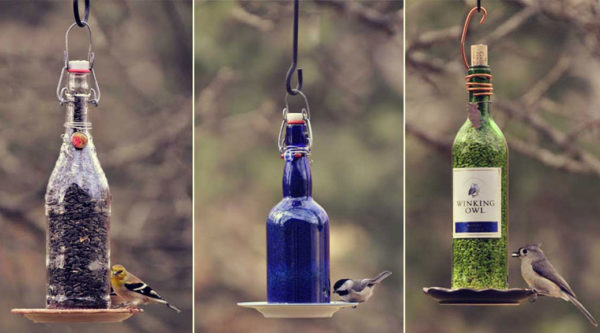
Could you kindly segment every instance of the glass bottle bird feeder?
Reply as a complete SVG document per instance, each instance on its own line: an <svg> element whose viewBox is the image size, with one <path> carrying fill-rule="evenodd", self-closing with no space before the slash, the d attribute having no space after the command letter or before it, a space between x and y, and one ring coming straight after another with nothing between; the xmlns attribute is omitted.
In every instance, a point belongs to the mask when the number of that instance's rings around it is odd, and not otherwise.
<svg viewBox="0 0 600 333"><path fill-rule="evenodd" d="M287 113L288 107L284 108L284 119L281 126L279 138L279 145L281 156L285 163L282 182L283 198L269 213L266 225L267 255L267 302L254 302L238 303L238 305L258 309L266 318L329 318L339 309L358 305L359 303L331 302L329 267L329 219L326 212L312 197L312 177L310 167L310 156L312 140L312 132L310 122L310 113L305 95L298 91L307 104L301 113Z"/></svg>
<svg viewBox="0 0 600 333"><path fill-rule="evenodd" d="M329 267L329 219L326 212L312 197L312 178L310 166L310 156L313 140L309 106L307 98L301 90L302 84L302 71L298 68L298 86L292 90L290 83L297 64L298 0L294 0L293 60L286 79L287 94L285 100L286 105L283 111L283 120L280 128L278 142L279 151L284 162L282 186L283 198L269 213L266 226L267 260L267 302L248 302L238 303L239 306L257 309L267 318L329 318L341 308L356 307L359 303L331 302ZM301 96L305 105L301 112L291 113L288 102L288 96Z"/></svg>
<svg viewBox="0 0 600 333"><path fill-rule="evenodd" d="M519 305L522 300L535 295L531 289L508 289L508 266L507 262L508 226L508 150L504 136L489 112L491 95L493 90L491 70L488 64L487 45L471 45L471 66L467 63L464 46L468 25L473 15L480 10L484 13L480 23L484 22L487 16L487 10L479 5L470 10L466 20L461 40L461 50L464 63L467 70L466 85L469 96L468 111L468 118L457 134L452 150L453 168L453 236L452 289L433 287L424 289L425 293L435 298L442 304L469 305Z"/></svg>
<svg viewBox="0 0 600 333"><path fill-rule="evenodd" d="M109 240L111 195L106 177L99 162L91 134L91 124L88 120L88 104L99 105L100 91L93 67L92 36L90 26L84 21L80 25L87 28L90 40L87 60L69 60L68 41L69 33L79 22L73 23L66 32L65 64L62 70L57 89L57 97L61 105L66 106L65 132L62 136L62 143L59 156L48 183L46 195L46 215L48 219L46 250L47 282L46 309L13 309L13 313L21 314L36 322L115 322L124 320L140 310L134 309L111 309L110 294L110 244ZM63 87L63 80L66 73L67 79ZM94 85L90 87L90 78Z"/></svg>

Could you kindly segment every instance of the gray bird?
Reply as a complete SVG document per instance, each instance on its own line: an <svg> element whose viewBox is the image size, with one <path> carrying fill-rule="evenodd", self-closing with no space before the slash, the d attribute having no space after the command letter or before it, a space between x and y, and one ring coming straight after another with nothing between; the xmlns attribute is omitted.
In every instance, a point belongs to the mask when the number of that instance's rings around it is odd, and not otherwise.
<svg viewBox="0 0 600 333"><path fill-rule="evenodd" d="M374 287L379 283L392 274L390 271L384 271L372 279L353 280L349 279L339 279L334 285L334 293L338 294L343 301L348 302L365 302L372 296Z"/></svg>
<svg viewBox="0 0 600 333"><path fill-rule="evenodd" d="M539 245L528 245L520 248L517 252L512 253L512 257L520 257L521 261L521 273L523 278L534 292L538 295L560 298L573 304L581 311L593 326L598 326L597 321L577 299L575 294L564 278L560 275L545 256Z"/></svg>

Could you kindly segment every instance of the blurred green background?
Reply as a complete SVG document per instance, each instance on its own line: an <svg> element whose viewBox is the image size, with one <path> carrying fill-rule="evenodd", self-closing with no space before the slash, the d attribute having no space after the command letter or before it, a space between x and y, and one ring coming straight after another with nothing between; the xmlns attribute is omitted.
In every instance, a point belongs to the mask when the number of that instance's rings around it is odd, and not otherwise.
<svg viewBox="0 0 600 333"><path fill-rule="evenodd" d="M299 65L304 71L304 91L310 101L315 142L312 156L314 198L327 210L330 217L331 243L331 282L343 277L362 278L373 276L386 268L394 274L380 286L371 300L355 309L339 311L331 320L269 320L253 310L236 307L236 301L264 301L266 297L265 223L268 212L281 198L281 181L283 166L276 143L285 96L284 78L291 62L293 1L197 1L195 14L196 80L195 182L196 254L196 332L397 332L402 323L402 74L402 3L398 1L300 1ZM299 111L299 98L290 98L292 110Z"/></svg>
<svg viewBox="0 0 600 333"><path fill-rule="evenodd" d="M509 252L529 243L541 243L547 256L576 292L580 300L596 318L600 318L600 291L597 287L600 265L595 255L600 255L598 190L600 186L600 148L598 144L600 119L600 45L600 7L597 1L528 1L522 0L502 1L482 0L489 13L488 20L482 25L478 24L481 14L474 15L467 39L467 45L479 42L488 43L495 91L492 113L507 137L510 153L509 194ZM423 287L432 286L450 287L451 271L451 170L450 149L454 136L466 118L465 71L460 54L460 35L467 12L475 5L475 1L408 0L406 4L406 175L406 221L407 243L406 264L407 332L589 332L593 328L573 305L558 299L541 298L535 303L526 302L518 307L463 307L441 306L421 292ZM517 259L509 258L510 287L525 287Z"/></svg>
<svg viewBox="0 0 600 333"><path fill-rule="evenodd" d="M192 126L192 4L191 0L173 1L92 1L90 24L93 30L96 72L102 93L99 108L89 107L97 153L112 191L111 245L111 262L123 264L184 312L179 315L163 306L148 306L143 314L137 315L121 324L52 325L34 324L22 317L10 314L10 308L40 308L45 306L45 235L44 196L48 179L58 157L65 111L57 102L55 92L63 59L65 31L73 21L72 0L42 1L0 1L0 108L0 287L0 332L190 332L192 325ZM85 30L74 28L70 35L71 60L86 56L88 40Z"/></svg>

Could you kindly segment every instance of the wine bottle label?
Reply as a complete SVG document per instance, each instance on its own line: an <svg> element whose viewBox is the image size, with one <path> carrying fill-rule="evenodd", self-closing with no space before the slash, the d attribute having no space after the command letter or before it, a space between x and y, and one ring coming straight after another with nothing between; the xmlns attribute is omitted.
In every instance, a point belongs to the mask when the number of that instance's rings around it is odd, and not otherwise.
<svg viewBox="0 0 600 333"><path fill-rule="evenodd" d="M453 168L453 238L501 238L501 168Z"/></svg>

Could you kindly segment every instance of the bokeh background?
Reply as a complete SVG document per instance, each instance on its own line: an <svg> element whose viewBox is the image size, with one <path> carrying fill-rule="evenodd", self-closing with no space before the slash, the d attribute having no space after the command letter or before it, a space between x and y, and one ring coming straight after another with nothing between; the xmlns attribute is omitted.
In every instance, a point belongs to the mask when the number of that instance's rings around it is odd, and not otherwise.
<svg viewBox="0 0 600 333"><path fill-rule="evenodd" d="M600 150L598 145L600 118L600 7L597 1L555 0L537 1L521 0L503 1L483 0L482 5L490 12L483 26L478 23L481 14L474 15L467 38L467 44L482 42L489 44L489 61L493 71L495 92L492 114L507 137L510 152L509 183L509 250L513 251L528 243L542 243L546 255L574 289L581 301L596 318L600 317L600 290L596 287L600 274L600 242L598 192L600 188ZM441 306L423 294L422 288L429 286L450 287L451 261L451 167L450 150L454 136L466 118L465 70L460 54L460 35L467 12L475 5L475 1L410 0L406 2L406 95L406 211L407 255L406 262L407 332L589 332L593 328L572 304L557 299L541 298L535 303L526 302L518 307L461 307ZM519 268L519 260L509 257L510 287L525 287Z"/></svg>
<svg viewBox="0 0 600 333"><path fill-rule="evenodd" d="M398 1L322 1L300 1L299 65L304 71L304 90L311 105L314 142L312 170L314 197L327 211L330 217L331 283L342 277L361 278L373 276L386 268L394 273L380 286L371 300L357 309L339 311L331 320L267 320L254 310L237 307L236 301L264 301L266 297L266 260L265 225L268 212L281 198L281 181L283 166L276 143L285 96L284 78L291 62L293 1L197 1L195 14L196 70L196 188L195 193L196 243L196 332L397 332L402 323L402 74L402 3ZM291 98L291 109L298 111L301 104L298 98Z"/></svg>
<svg viewBox="0 0 600 333"><path fill-rule="evenodd" d="M55 91L63 61L65 31L73 21L72 0L42 1L0 1L0 124L0 296L0 332L190 332L192 327L192 78L192 1L92 1L90 24L93 30L96 71L102 94L99 108L89 107L97 153L112 190L111 247L112 263L122 263L184 312L179 315L163 306L148 306L143 314L137 315L121 324L75 325L50 325L34 324L20 316L10 314L10 308L39 308L45 306L45 235L44 196L48 179L58 156L65 113L56 100ZM70 35L71 59L86 57L88 41L86 30L75 28Z"/></svg>

